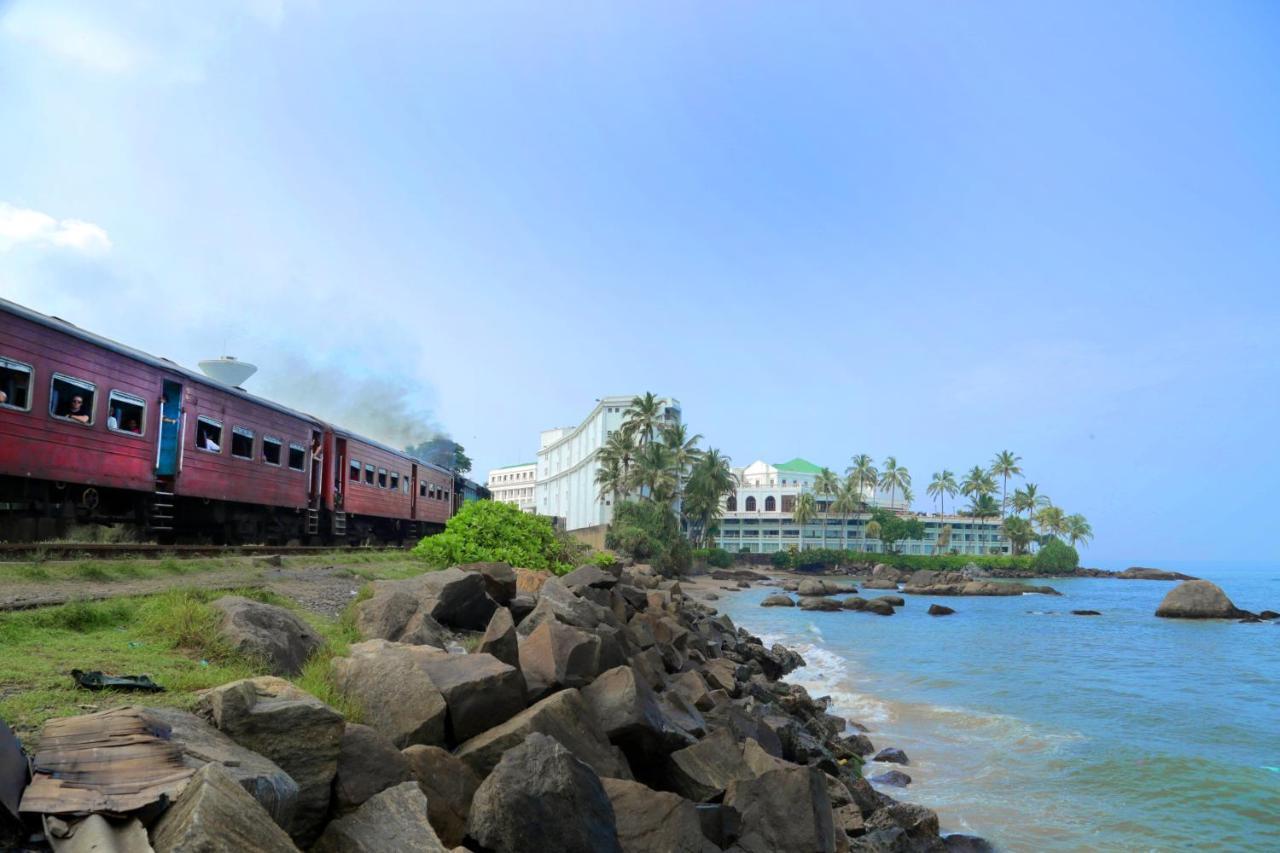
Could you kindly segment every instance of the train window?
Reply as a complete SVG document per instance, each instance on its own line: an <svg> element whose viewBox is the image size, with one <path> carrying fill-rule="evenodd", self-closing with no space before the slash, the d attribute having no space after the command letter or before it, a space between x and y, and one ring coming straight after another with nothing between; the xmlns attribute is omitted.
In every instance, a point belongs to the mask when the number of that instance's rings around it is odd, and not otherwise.
<svg viewBox="0 0 1280 853"><path fill-rule="evenodd" d="M394 491L398 491L399 487L400 475L395 472L390 472L390 481L389 488Z"/></svg>
<svg viewBox="0 0 1280 853"><path fill-rule="evenodd" d="M233 427L231 443L231 456L251 460L253 455L254 434L251 430L237 426Z"/></svg>
<svg viewBox="0 0 1280 853"><path fill-rule="evenodd" d="M404 495L409 495L411 492L411 484L409 479L406 475L402 480L402 491Z"/></svg>
<svg viewBox="0 0 1280 853"><path fill-rule="evenodd" d="M222 426L221 422L202 416L197 418L196 445L197 449L213 453L220 453L222 441Z"/></svg>
<svg viewBox="0 0 1280 853"><path fill-rule="evenodd" d="M290 442L288 452L288 467L293 470L302 471L305 469L305 465L306 449L300 444Z"/></svg>
<svg viewBox="0 0 1280 853"><path fill-rule="evenodd" d="M378 469L377 485L381 488L387 488L387 470L383 468Z"/></svg>
<svg viewBox="0 0 1280 853"><path fill-rule="evenodd" d="M270 436L264 436L263 441L263 461L267 464L277 466L281 465L283 441L279 438Z"/></svg>
<svg viewBox="0 0 1280 853"><path fill-rule="evenodd" d="M427 484L424 482L419 482L419 497L427 497L428 491Z"/></svg>
<svg viewBox="0 0 1280 853"><path fill-rule="evenodd" d="M94 405L96 394L96 386L92 383L55 373L51 382L50 405L49 411L52 416L91 426L94 418Z"/></svg>
<svg viewBox="0 0 1280 853"><path fill-rule="evenodd" d="M108 414L107 425L110 430L123 433L139 436L143 435L146 420L145 415L146 404L143 399L118 391L112 390L109 395L108 402Z"/></svg>
<svg viewBox="0 0 1280 853"><path fill-rule="evenodd" d="M350 463L349 468L349 480L356 482L360 481L361 463L357 460L353 459Z"/></svg>
<svg viewBox="0 0 1280 853"><path fill-rule="evenodd" d="M0 406L29 412L31 404L30 388L33 376L33 368L29 365L0 356Z"/></svg>
<svg viewBox="0 0 1280 853"><path fill-rule="evenodd" d="M375 475L375 466L366 463L365 468L365 484L374 485Z"/></svg>

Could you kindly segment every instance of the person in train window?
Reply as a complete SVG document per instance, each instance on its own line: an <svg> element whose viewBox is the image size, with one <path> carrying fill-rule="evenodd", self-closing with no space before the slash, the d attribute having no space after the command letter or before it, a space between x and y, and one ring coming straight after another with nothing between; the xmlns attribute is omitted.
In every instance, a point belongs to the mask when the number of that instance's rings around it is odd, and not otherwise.
<svg viewBox="0 0 1280 853"><path fill-rule="evenodd" d="M124 431L136 434L141 434L140 424L136 418L130 418L125 421L123 429Z"/></svg>
<svg viewBox="0 0 1280 853"><path fill-rule="evenodd" d="M7 395L4 391L0 391L0 404L4 404L7 403Z"/></svg>
<svg viewBox="0 0 1280 853"><path fill-rule="evenodd" d="M80 395L76 395L71 398L68 412L66 418L85 424L89 422L90 418L89 414L84 410L84 400Z"/></svg>
<svg viewBox="0 0 1280 853"><path fill-rule="evenodd" d="M210 431L206 429L199 431L199 446L203 449L216 453L220 453L220 446L214 439Z"/></svg>

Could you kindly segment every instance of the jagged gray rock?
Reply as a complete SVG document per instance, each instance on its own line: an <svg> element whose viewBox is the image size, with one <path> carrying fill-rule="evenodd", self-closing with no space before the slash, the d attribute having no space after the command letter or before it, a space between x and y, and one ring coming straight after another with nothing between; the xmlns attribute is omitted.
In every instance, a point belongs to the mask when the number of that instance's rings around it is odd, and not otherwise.
<svg viewBox="0 0 1280 853"><path fill-rule="evenodd" d="M832 810L822 772L812 767L789 766L773 769L750 778L731 781L726 788L724 802L738 811L743 817L742 833L735 844L744 853L769 853L785 850L835 852L835 839Z"/></svg>
<svg viewBox="0 0 1280 853"><path fill-rule="evenodd" d="M427 853L449 853L449 849L442 843L429 822L427 799L415 782L405 782L374 795L354 812L331 822L313 848L312 853Z"/></svg>
<svg viewBox="0 0 1280 853"><path fill-rule="evenodd" d="M337 769L333 784L334 806L339 813L351 812L379 792L414 778L408 761L385 736L367 726L348 722L341 741Z"/></svg>
<svg viewBox="0 0 1280 853"><path fill-rule="evenodd" d="M701 824L695 805L677 794L656 791L636 782L606 778L601 780L614 810L618 838L623 853L714 853L720 849L703 836Z"/></svg>
<svg viewBox="0 0 1280 853"><path fill-rule="evenodd" d="M277 675L297 675L309 657L323 645L321 638L307 623L285 608L255 601L239 596L223 596L209 605L223 614L218 633L228 644L244 655L264 661L271 672Z"/></svg>
<svg viewBox="0 0 1280 853"><path fill-rule="evenodd" d="M440 690L418 663L418 657L409 650L420 649L427 654L446 654L424 647L403 645L376 639L350 646L347 657L334 658L331 663L335 684L340 691L362 708L367 724L379 731L399 748L415 744L443 744L446 740L447 703Z"/></svg>
<svg viewBox="0 0 1280 853"><path fill-rule="evenodd" d="M445 699L448 712L448 729L454 742L461 742L509 719L525 708L525 683L519 669L504 663L491 655L478 653L467 654L420 655L418 662Z"/></svg>
<svg viewBox="0 0 1280 853"><path fill-rule="evenodd" d="M465 834L467 818L475 792L481 781L467 764L439 747L417 745L406 748L402 753L428 802L428 818L443 843L454 848L461 844Z"/></svg>
<svg viewBox="0 0 1280 853"><path fill-rule="evenodd" d="M487 626L477 650L479 652L489 654L506 664L519 668L519 656L518 639L512 614L506 607L496 609Z"/></svg>
<svg viewBox="0 0 1280 853"><path fill-rule="evenodd" d="M276 825L253 797L219 763L209 763L195 773L170 808L163 813L152 830L151 846L155 853L240 853L251 850L267 853L297 853L297 848L283 829Z"/></svg>
<svg viewBox="0 0 1280 853"><path fill-rule="evenodd" d="M540 698L560 688L586 686L600 671L600 638L594 634L552 619L542 623L519 643L519 656L520 666L530 698Z"/></svg>

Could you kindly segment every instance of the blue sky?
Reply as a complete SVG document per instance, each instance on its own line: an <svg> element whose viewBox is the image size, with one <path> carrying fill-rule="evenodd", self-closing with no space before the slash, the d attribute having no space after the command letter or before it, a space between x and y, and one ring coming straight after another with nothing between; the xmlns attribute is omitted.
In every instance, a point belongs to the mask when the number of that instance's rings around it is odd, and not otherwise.
<svg viewBox="0 0 1280 853"><path fill-rule="evenodd" d="M532 458L540 428L577 422L600 395L650 390L680 397L689 423L740 464L801 456L842 470L852 453L893 454L914 473L921 509L928 475L945 466L958 473L1007 446L1054 502L1090 517L1098 538L1085 557L1094 562L1274 558L1280 368L1280 9L1268 2L687 4L335 4L263 0L204 4L0 1L0 294L185 363L228 351L263 365L248 387L397 439L396 421L440 424L469 448L479 469Z"/></svg>

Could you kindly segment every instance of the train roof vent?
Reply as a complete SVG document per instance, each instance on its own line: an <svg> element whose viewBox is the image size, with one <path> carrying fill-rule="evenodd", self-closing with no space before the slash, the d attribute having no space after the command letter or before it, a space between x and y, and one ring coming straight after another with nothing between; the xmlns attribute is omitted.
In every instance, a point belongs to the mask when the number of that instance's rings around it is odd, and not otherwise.
<svg viewBox="0 0 1280 853"><path fill-rule="evenodd" d="M252 364L240 361L232 356L224 356L217 359L203 360L198 363L199 368L209 377L220 383L234 387L239 387L257 371L257 367Z"/></svg>

